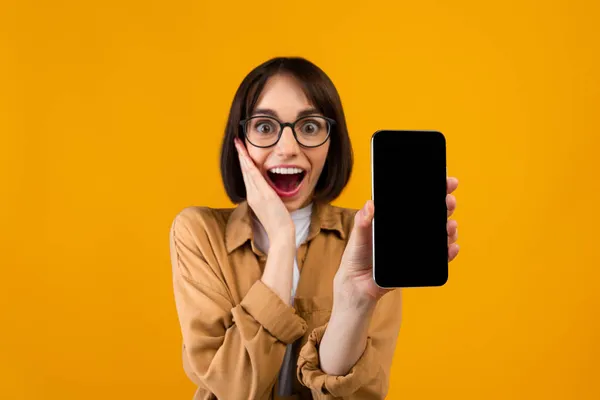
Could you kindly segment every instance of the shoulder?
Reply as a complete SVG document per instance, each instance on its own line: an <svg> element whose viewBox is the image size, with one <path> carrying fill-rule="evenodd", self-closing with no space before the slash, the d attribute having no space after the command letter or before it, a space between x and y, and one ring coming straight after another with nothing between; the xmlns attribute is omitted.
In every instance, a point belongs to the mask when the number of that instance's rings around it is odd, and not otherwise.
<svg viewBox="0 0 600 400"><path fill-rule="evenodd" d="M173 219L170 231L170 243L172 267L176 277L181 277L198 286L211 287L215 290L220 290L222 279L221 269L223 257L226 253L224 243L225 230L228 219L234 208L214 208L202 206L190 206L179 211Z"/></svg>
<svg viewBox="0 0 600 400"><path fill-rule="evenodd" d="M217 234L220 232L224 233L227 222L234 208L215 208L204 206L190 206L183 209L176 214L171 225L171 234L180 237L186 237L190 235L195 236L201 234Z"/></svg>
<svg viewBox="0 0 600 400"><path fill-rule="evenodd" d="M219 252L223 251L228 220L235 208L215 208L203 206L189 206L178 212L173 219L170 230L170 235L171 243L180 249L186 249L203 258L209 257L211 253Z"/></svg>

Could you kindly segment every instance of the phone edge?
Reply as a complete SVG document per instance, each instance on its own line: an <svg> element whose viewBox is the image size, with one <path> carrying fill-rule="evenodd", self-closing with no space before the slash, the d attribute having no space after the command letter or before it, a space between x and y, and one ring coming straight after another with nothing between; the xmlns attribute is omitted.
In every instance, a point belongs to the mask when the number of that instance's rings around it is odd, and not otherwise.
<svg viewBox="0 0 600 400"><path fill-rule="evenodd" d="M375 131L371 137L370 149L370 153L371 175L371 199L375 204L374 169L374 151L373 153L375 137L378 133L382 132L391 131L383 129ZM397 287L386 287L379 284L375 278L375 273L376 269L375 262L375 227L376 219L374 214L372 222L371 234L372 242L372 277L373 281L379 288L384 289L394 289ZM376 215L376 209L375 212Z"/></svg>

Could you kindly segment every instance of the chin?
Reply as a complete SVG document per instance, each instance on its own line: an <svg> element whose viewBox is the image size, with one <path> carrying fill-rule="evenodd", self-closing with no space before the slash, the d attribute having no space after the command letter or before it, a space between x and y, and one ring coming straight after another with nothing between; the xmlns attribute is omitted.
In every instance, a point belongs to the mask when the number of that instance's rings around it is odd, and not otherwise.
<svg viewBox="0 0 600 400"><path fill-rule="evenodd" d="M301 207L304 202L300 200L288 200L282 199L284 202L284 204L289 212L292 212L297 210L301 208Z"/></svg>

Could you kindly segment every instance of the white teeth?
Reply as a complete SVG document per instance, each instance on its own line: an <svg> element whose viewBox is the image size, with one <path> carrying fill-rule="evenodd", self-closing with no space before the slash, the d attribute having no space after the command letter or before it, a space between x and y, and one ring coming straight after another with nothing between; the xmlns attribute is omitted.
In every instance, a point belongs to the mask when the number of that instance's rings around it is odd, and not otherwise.
<svg viewBox="0 0 600 400"><path fill-rule="evenodd" d="M302 169L293 167L294 168L285 168L277 167L269 170L271 173L280 174L298 174L304 172Z"/></svg>

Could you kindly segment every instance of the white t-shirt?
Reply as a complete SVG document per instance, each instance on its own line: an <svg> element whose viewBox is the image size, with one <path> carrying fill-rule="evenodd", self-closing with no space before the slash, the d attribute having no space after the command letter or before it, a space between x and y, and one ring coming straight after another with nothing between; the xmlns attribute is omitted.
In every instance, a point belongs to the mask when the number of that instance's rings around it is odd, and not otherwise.
<svg viewBox="0 0 600 400"><path fill-rule="evenodd" d="M287 396L292 395L293 379L296 368L296 363L293 356L293 343L287 346L283 362L279 376L279 396ZM312 204L291 213L291 217L295 226L296 244L296 248L306 241L310 226L312 211ZM268 254L269 244L269 239L262 225L253 214L253 223L254 243L263 253ZM289 304L292 305L293 303L300 275L296 257L294 259L292 289Z"/></svg>

